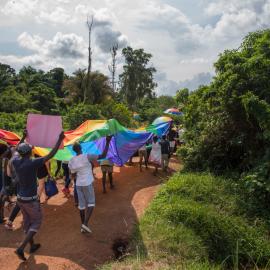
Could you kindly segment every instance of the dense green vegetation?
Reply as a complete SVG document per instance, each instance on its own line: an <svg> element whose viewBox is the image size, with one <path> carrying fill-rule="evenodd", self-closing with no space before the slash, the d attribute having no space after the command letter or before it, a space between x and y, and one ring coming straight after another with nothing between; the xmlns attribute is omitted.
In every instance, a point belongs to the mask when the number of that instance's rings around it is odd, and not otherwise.
<svg viewBox="0 0 270 270"><path fill-rule="evenodd" d="M148 65L152 55L147 53L142 49L133 49L128 47L123 49L122 54L125 61L123 68L123 72L120 76L120 83L118 89L114 90L111 79L98 71L93 71L88 78L86 69L78 69L71 75L67 75L62 68L55 68L47 72L41 70L37 70L30 66L24 67L17 73L13 68L8 65L0 63L0 112L1 124L0 128L18 132L24 128L26 117L29 112L33 112L45 114L62 114L64 121L64 127L67 129L73 129L88 119L106 119L115 118L123 125L130 127L141 125L141 123L136 123L133 118L133 112L141 114L141 121L151 122L157 117L161 115L165 109L176 105L175 98L168 96L157 97L155 93L156 82L152 79L156 69Z"/></svg>
<svg viewBox="0 0 270 270"><path fill-rule="evenodd" d="M177 93L175 99L178 106L184 109L185 145L178 150L184 166L184 171L175 175L163 186L140 222L133 237L131 255L125 261L106 265L101 269L149 269L169 269L270 269L269 217L270 191L270 64L270 29L249 34L237 50L228 50L221 54L215 65L216 75L210 86L202 86L193 93L184 88Z"/></svg>
<svg viewBox="0 0 270 270"><path fill-rule="evenodd" d="M270 72L270 29L249 34L245 39L238 50L224 51L215 65L216 75L211 85L202 87L189 95L185 102L185 116L184 122L186 129L186 145L180 151L187 170L203 171L208 170L216 174L232 174L237 184L247 193L247 199L253 205L257 200L258 204L252 214L260 214L263 210L268 212L270 201L270 88L269 76Z"/></svg>
<svg viewBox="0 0 270 270"><path fill-rule="evenodd" d="M268 234L269 227L270 181L270 29L249 34L237 50L226 50L215 63L216 75L211 84L191 92L187 89L182 89L177 92L175 97L162 96L156 97L154 90L156 85L153 79L155 69L149 66L151 55L140 49L125 48L122 53L125 60L123 72L120 76L120 87L114 92L109 78L97 71L90 74L91 84L87 83L86 71L80 69L68 76L60 67L47 72L24 66L18 73L9 66L0 63L0 108L1 128L17 131L22 129L28 112L37 112L63 115L65 128L74 128L87 119L117 118L123 125L130 126L140 125L132 117L134 112L140 113L141 121L151 122L167 108L177 106L184 110L185 145L181 147L178 154L184 164L184 171L177 174L164 185L138 225L131 242L131 254L122 262L116 262L102 267L102 269L257 269L270 269L270 246Z"/></svg>
<svg viewBox="0 0 270 270"><path fill-rule="evenodd" d="M270 243L268 239L268 232L264 222L248 218L244 205L243 197L239 194L237 189L229 179L215 177L209 174L179 173L173 176L161 189L141 220L137 227L132 240L132 256L123 262L114 263L103 267L100 269L144 269L147 265L152 264L154 269L222 269L255 268L266 269L270 262Z"/></svg>

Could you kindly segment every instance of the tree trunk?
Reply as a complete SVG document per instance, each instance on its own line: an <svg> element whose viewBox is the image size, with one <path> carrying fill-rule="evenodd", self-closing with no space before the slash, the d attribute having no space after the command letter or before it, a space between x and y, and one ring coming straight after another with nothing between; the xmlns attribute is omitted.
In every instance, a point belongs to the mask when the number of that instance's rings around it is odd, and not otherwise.
<svg viewBox="0 0 270 270"><path fill-rule="evenodd" d="M92 68L92 56L91 39L92 30L94 19L93 15L92 17L91 15L91 21L88 16L87 20L88 34L89 35L88 46L88 67L87 74L86 85L84 90L84 94L83 103L85 103L87 98L87 92L90 88L91 90L91 85L90 76Z"/></svg>

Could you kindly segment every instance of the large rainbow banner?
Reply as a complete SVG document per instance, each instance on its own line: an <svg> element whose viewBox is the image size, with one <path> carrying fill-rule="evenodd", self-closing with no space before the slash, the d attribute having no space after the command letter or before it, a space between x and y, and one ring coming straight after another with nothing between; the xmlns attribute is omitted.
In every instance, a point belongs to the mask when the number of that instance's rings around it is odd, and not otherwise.
<svg viewBox="0 0 270 270"><path fill-rule="evenodd" d="M72 145L77 141L81 143L83 153L87 153L97 155L101 154L105 146L106 140L106 136L112 135L112 138L107 156L113 163L119 166L123 166L135 152L149 140L154 135L161 136L167 132L171 124L172 119L168 117L162 117L157 119L149 126L135 130L131 130L124 127L116 119L104 120L89 120L85 122L75 130L65 132L64 149L58 151L54 158L55 159L65 161L70 160L75 154L72 149ZM51 150L49 149L35 147L35 152L44 157Z"/></svg>
<svg viewBox="0 0 270 270"><path fill-rule="evenodd" d="M75 154L72 149L72 145L76 142L80 142L82 147L83 153L87 153L97 155L101 154L105 146L106 140L106 136L112 135L112 138L107 156L113 163L119 166L123 166L135 152L149 140L154 135L161 136L167 132L171 124L172 120L170 117L160 117L154 121L151 125L139 129L133 130L128 129L123 126L115 119L105 120L88 120L74 130L65 132L64 149L60 149L55 156L54 159L58 160L67 161L71 159ZM50 150L49 148L45 148L35 147L34 152L40 156L44 156L48 154ZM4 135L1 139L5 140ZM9 137L10 133L8 133Z"/></svg>

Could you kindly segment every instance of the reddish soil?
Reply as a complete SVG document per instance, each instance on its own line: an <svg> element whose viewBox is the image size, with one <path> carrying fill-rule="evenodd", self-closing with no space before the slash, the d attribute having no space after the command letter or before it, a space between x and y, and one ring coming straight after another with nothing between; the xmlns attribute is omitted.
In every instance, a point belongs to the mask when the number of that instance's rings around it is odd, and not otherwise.
<svg viewBox="0 0 270 270"><path fill-rule="evenodd" d="M96 207L90 221L90 226L93 232L92 234L80 234L80 220L78 210L74 205L73 195L67 198L60 192L57 196L50 199L46 204L42 205L43 211L43 222L42 227L36 237L36 241L42 243L42 248L33 255L29 255L27 246L26 253L28 258L27 262L21 262L13 252L23 238L23 234L21 226L22 218L20 214L15 221L15 231L6 231L3 225L0 225L0 270L26 269L39 270L45 270L49 269L56 270L80 270L84 269L91 270L113 258L113 252L111 248L114 239L121 237L126 238L130 235L134 226L156 193L161 183L168 175L161 173L156 177L152 175L153 169L151 168L140 173L137 163L132 166L128 166L114 169L114 177L115 189L111 191L108 187L107 194L103 194L101 188L101 173L99 168L95 168L96 176L95 186L96 200ZM172 159L170 163L170 168L171 172L180 168L177 160ZM61 181L59 181L59 190L62 189ZM9 215L8 209L5 216Z"/></svg>

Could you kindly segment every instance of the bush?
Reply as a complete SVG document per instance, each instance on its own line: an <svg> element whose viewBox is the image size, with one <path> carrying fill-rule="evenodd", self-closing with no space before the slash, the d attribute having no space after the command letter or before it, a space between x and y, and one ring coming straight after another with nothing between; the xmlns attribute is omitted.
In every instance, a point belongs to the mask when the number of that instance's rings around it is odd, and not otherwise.
<svg viewBox="0 0 270 270"><path fill-rule="evenodd" d="M70 108L67 113L67 117L65 119L69 127L69 129L74 129L76 128L84 122L84 121L92 119L92 120L101 119L102 119L101 112L101 111L98 105L87 105L80 103L80 104L70 107Z"/></svg>
<svg viewBox="0 0 270 270"><path fill-rule="evenodd" d="M263 226L254 226L251 221L239 215L243 210L238 208L239 196L233 195L234 191L231 187L231 182L216 178L210 175L184 174L178 174L172 178L166 186L161 191L156 200L157 204L152 205L152 209L166 220L170 224L174 226L184 226L193 232L201 241L207 252L209 260L219 264L223 263L232 266L237 258L239 264L248 266L253 265L255 261L258 266L265 267L270 259L270 245L266 238L266 232ZM162 201L163 203L168 202L165 207L155 209L155 205L160 207Z"/></svg>
<svg viewBox="0 0 270 270"><path fill-rule="evenodd" d="M22 112L26 109L28 105L28 99L16 91L14 87L10 87L1 93L0 98L0 111L3 112L9 113Z"/></svg>
<svg viewBox="0 0 270 270"><path fill-rule="evenodd" d="M206 174L178 173L173 176L161 189L146 212L136 229L131 246L135 252L123 263L113 264L102 269L127 269L123 267L128 265L132 269L143 269L143 266L150 262L158 269L230 269L234 268L253 269L253 267L267 267L270 257L270 244L267 239L267 233L263 223L254 225L254 220L247 219L243 210L239 205L241 198L237 189L232 180L219 178ZM138 264L138 256L141 260Z"/></svg>
<svg viewBox="0 0 270 270"><path fill-rule="evenodd" d="M113 118L117 120L120 124L126 127L130 127L132 122L132 114L129 110L126 105L122 103L118 103L111 100L99 105L102 113L103 118L107 119L111 119Z"/></svg>
<svg viewBox="0 0 270 270"><path fill-rule="evenodd" d="M14 132L21 133L24 128L25 128L26 124L26 115L17 113L6 113L0 112L0 120L1 118L0 128L3 129Z"/></svg>

